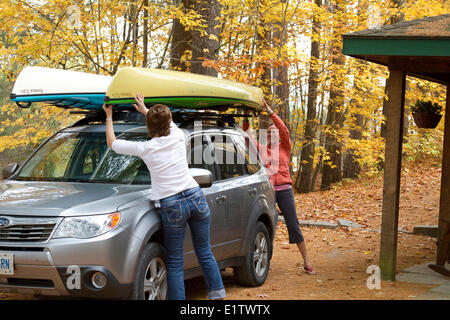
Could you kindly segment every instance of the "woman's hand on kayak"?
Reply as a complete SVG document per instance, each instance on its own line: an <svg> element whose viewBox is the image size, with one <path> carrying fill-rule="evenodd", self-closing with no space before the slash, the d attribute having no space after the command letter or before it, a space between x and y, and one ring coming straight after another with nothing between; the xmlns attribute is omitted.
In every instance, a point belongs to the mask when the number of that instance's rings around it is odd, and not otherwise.
<svg viewBox="0 0 450 320"><path fill-rule="evenodd" d="M112 105L105 105L105 103L102 107L106 115L106 119L107 118L111 119L112 117Z"/></svg>
<svg viewBox="0 0 450 320"><path fill-rule="evenodd" d="M263 106L266 112L270 113L269 114L270 116L273 112L273 111L269 106L264 98L263 99Z"/></svg>
<svg viewBox="0 0 450 320"><path fill-rule="evenodd" d="M137 93L135 97L135 100L137 104L133 104L133 105L137 111L146 115L148 111L148 107L147 109L144 102L144 97L139 93Z"/></svg>

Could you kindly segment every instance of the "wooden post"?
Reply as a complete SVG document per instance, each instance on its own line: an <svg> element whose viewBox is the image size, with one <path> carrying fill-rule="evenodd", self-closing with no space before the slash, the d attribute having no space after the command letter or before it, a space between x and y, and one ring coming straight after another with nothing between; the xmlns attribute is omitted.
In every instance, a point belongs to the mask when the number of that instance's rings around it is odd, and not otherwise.
<svg viewBox="0 0 450 320"><path fill-rule="evenodd" d="M380 259L381 279L386 280L395 281L396 268L398 221L401 169L402 144L404 113L405 81L406 77L404 72L390 69L387 91L388 99L386 107L386 139L385 162L382 215L381 236Z"/></svg>
<svg viewBox="0 0 450 320"><path fill-rule="evenodd" d="M428 265L431 269L445 276L450 277L450 270L445 268L446 261L450 261L450 84L447 84L447 90L446 107L444 129L444 142L442 162L442 172L441 181L440 202L439 221L438 238L438 242L436 258L436 263Z"/></svg>
<svg viewBox="0 0 450 320"><path fill-rule="evenodd" d="M450 223L450 83L447 86L445 119L444 130L444 144L443 148L441 181L440 198L439 223L438 236L439 241L438 245L437 254L438 258L440 255L440 251L442 248L442 241L445 236L447 232L448 226Z"/></svg>

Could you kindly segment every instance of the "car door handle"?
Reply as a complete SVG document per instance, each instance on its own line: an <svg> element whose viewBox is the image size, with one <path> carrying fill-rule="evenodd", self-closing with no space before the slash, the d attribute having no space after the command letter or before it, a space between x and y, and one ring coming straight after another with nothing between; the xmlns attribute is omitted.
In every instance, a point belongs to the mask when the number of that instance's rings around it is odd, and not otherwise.
<svg viewBox="0 0 450 320"><path fill-rule="evenodd" d="M226 196L222 195L224 196L220 196L216 197L216 203L224 203L226 200Z"/></svg>
<svg viewBox="0 0 450 320"><path fill-rule="evenodd" d="M255 188L250 188L252 189L248 189L250 190L248 191L250 196L252 196L256 195L257 191L257 189Z"/></svg>

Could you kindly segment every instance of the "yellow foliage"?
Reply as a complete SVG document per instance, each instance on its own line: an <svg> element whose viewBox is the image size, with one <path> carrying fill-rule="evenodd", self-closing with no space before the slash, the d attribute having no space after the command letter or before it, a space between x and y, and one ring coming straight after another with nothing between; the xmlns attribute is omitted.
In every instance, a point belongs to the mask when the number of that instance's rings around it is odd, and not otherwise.
<svg viewBox="0 0 450 320"><path fill-rule="evenodd" d="M288 88L289 122L295 157L305 146L305 119L307 112L308 77L311 70L317 71L317 116L312 122L317 129L316 135L312 137L315 147L314 165L320 160L330 163L330 158L323 147L325 134L333 135L342 148L342 152L353 151L362 166L373 173L384 154L384 143L380 135L380 127L384 120L381 110L385 96L384 87L387 71L385 67L344 56L341 63L336 63L342 47L342 34L383 25L390 17L402 15L407 20L442 14L450 12L450 1L434 0L407 1L405 6L396 9L391 0L329 1L319 7L314 1L294 0L289 1L271 0L219 0L222 12L218 18L220 35L208 34L205 21L200 13L191 8L184 8L173 1L149 1L147 6L141 6L141 1L108 0L84 2L67 0L37 1L22 1L2 0L0 4L0 20L2 24L0 47L0 80L10 86L25 65L45 66L111 75L121 66L140 65L146 61L146 66L169 68L170 46L173 19L178 19L187 31L197 30L210 40L221 41L216 60L204 60L204 65L216 68L221 77L262 87L269 102L273 102L275 109L284 102L277 95L276 88L285 84L266 74L275 75L286 67L288 71ZM60 109L36 105L28 109L21 109L10 103L3 103L0 107L0 151L16 149L30 144L36 145L55 132L76 120L80 116L72 116ZM444 104L444 87L425 81L408 77L406 101L406 109L419 98L426 98ZM431 145L440 140L419 133L410 120L410 151L415 144L430 139L426 147L435 152ZM325 126L329 102L337 102L337 111L344 119ZM318 42L321 55L318 59L310 57L310 41ZM148 37L147 58L143 52L143 39L144 11ZM180 58L189 69L193 51L187 49ZM74 5L79 8L78 24L67 9ZM132 23L137 20L137 39L133 42ZM320 30L312 30L312 20L320 22ZM338 97L330 98L330 89L339 92ZM360 133L361 139L351 137L354 132ZM442 122L437 132L442 131ZM5 91L3 98L10 94ZM254 126L259 123L255 118Z"/></svg>

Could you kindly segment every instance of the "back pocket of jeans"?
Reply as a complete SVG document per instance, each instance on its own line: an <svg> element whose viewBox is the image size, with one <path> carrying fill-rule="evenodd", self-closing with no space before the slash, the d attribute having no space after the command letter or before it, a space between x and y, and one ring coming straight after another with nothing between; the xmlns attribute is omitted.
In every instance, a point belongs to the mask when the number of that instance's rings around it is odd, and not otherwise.
<svg viewBox="0 0 450 320"><path fill-rule="evenodd" d="M168 221L172 223L176 223L180 222L183 218L183 214L181 206L181 203L177 203L166 206L162 206L161 210L166 216Z"/></svg>
<svg viewBox="0 0 450 320"><path fill-rule="evenodd" d="M197 197L192 200L195 207L200 215L205 215L209 213L209 207L205 197L204 195Z"/></svg>

